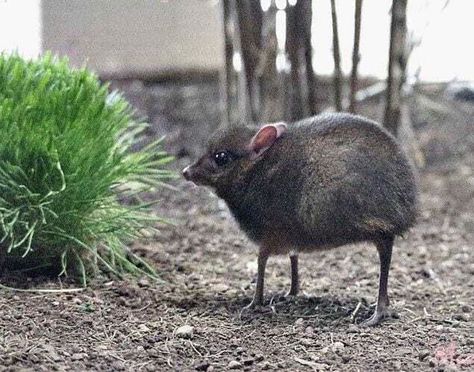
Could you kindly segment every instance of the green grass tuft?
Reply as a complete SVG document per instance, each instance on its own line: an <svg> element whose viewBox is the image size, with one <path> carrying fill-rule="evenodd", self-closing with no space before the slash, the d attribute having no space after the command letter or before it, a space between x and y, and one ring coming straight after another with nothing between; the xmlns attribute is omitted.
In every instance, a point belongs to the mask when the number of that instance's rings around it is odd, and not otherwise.
<svg viewBox="0 0 474 372"><path fill-rule="evenodd" d="M67 59L57 59L49 54L37 61L26 61L18 56L0 54L0 254L7 263L15 262L24 269L32 267L57 267L62 275L68 271L79 272L84 282L90 269L99 268L117 273L144 271L153 275L153 270L144 263L136 264L136 259L131 259L126 244L139 237L144 228L156 225L156 219L151 217L149 204L127 206L117 201L159 185L173 176L164 166L172 159L161 150L159 141L137 152L132 152L131 148L146 128L146 124L134 121L130 105L117 93L109 94L108 87L100 84L96 76L84 68L77 70L69 68Z"/></svg>

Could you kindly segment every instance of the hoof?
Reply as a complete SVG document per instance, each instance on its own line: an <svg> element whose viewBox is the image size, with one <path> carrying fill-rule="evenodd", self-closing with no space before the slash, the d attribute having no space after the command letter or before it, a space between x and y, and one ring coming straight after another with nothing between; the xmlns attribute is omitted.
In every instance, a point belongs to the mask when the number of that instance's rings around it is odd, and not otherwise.
<svg viewBox="0 0 474 372"><path fill-rule="evenodd" d="M398 317L397 313L391 310L387 309L380 310L376 309L376 310L372 316L368 319L360 323L359 325L363 327L370 327L379 325L381 322L387 319L394 318L398 318Z"/></svg>
<svg viewBox="0 0 474 372"><path fill-rule="evenodd" d="M271 307L269 306L264 306L263 303L256 303L253 301L245 307L244 306L240 312L239 317L241 320L244 316L248 316L253 314L257 315L259 314L263 314L272 313L273 311Z"/></svg>

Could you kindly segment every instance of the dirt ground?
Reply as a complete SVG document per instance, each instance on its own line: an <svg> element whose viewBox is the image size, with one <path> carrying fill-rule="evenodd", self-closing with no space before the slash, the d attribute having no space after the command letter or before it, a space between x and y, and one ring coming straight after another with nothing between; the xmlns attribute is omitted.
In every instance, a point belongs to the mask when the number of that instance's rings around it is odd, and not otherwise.
<svg viewBox="0 0 474 372"><path fill-rule="evenodd" d="M304 256L300 264L303 293L295 300L285 301L280 297L289 287L289 260L285 257L271 257L266 274L266 312L240 314L241 310L249 301L253 293L256 270L256 247L247 241L225 209L210 192L180 181L175 184L179 191L160 191L162 201L157 212L174 221L176 225L162 226L160 234L132 246L134 251L146 257L161 275L163 282L156 283L146 278L130 281L96 278L89 288L74 292L77 284L57 279L29 278L26 285L21 282L26 277L18 273L5 273L2 283L11 287L26 288L27 292L0 288L0 371L98 370L105 371L210 370L366 371L453 371L474 369L474 268L473 249L474 227L474 105L446 100L435 92L415 99L411 114L417 138L427 162L420 175L422 212L417 225L405 238L396 241L389 285L392 304L400 316L372 329L356 325L372 313L378 284L378 259L375 248L369 245L352 246ZM209 85L173 87L167 86L147 86L139 82L117 84L127 92L128 97L153 123L151 134L170 133L169 149L178 155L177 169L190 162L208 133L217 123L217 87ZM55 293L40 292L38 288L62 291Z"/></svg>

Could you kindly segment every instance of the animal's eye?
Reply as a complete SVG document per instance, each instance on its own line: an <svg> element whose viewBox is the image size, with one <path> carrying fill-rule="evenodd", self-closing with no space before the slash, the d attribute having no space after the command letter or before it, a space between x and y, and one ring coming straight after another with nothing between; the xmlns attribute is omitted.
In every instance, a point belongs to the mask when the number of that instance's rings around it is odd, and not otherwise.
<svg viewBox="0 0 474 372"><path fill-rule="evenodd" d="M229 163L232 159L232 155L227 151L219 151L215 153L214 154L214 159L216 164L220 167L225 165Z"/></svg>

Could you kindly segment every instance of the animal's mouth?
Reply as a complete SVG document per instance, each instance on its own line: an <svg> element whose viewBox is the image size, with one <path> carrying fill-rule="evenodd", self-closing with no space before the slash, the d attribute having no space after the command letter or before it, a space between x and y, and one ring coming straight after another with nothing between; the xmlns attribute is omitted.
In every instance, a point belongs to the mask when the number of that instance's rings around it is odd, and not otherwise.
<svg viewBox="0 0 474 372"><path fill-rule="evenodd" d="M183 169L182 173L184 178L188 181L192 182L196 185L200 186L209 185L210 183L206 178L206 177L201 174L193 165L190 165Z"/></svg>

